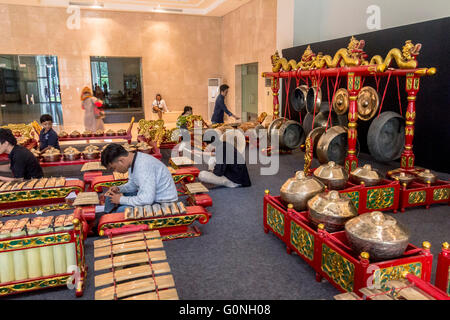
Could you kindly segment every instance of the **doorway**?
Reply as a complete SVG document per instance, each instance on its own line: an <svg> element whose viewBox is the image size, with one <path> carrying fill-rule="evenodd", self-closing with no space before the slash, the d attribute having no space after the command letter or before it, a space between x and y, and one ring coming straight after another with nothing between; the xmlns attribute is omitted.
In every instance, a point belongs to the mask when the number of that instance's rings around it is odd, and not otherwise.
<svg viewBox="0 0 450 320"><path fill-rule="evenodd" d="M243 122L248 121L253 121L257 120L258 116L258 63L247 64L241 65L241 103L242 109L241 117Z"/></svg>
<svg viewBox="0 0 450 320"><path fill-rule="evenodd" d="M50 114L53 118L53 124L62 125L63 123L58 66L58 61L56 56L46 56L42 55L38 56L24 55L0 55L0 121L2 125L22 123L29 123L35 120L39 122L39 119L42 114Z"/></svg>

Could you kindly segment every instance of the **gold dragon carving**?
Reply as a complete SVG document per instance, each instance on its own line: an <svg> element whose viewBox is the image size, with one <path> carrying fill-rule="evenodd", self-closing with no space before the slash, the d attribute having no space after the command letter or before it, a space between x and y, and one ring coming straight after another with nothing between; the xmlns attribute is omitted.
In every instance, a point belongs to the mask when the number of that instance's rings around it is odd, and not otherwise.
<svg viewBox="0 0 450 320"><path fill-rule="evenodd" d="M365 45L365 40L358 40L352 36L349 43L347 48L342 48L338 50L335 54L333 58L331 56L327 55L318 54L314 60L312 67L314 69L320 69L325 67L332 68L336 67L368 65L368 63L365 59L367 56L363 50Z"/></svg>
<svg viewBox="0 0 450 320"><path fill-rule="evenodd" d="M416 58L419 54L422 45L419 43L415 45L410 41L412 40L407 40L401 50L397 48L394 48L389 51L384 60L382 58L380 55L376 55L370 60L370 64L377 64L377 71L384 72L390 65L394 59L397 65L401 69L413 69L417 67L418 63Z"/></svg>

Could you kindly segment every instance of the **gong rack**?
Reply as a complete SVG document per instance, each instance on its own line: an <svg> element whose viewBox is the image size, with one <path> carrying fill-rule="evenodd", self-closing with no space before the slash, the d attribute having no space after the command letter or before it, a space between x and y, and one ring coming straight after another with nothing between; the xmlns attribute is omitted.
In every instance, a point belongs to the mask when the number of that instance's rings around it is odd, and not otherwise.
<svg viewBox="0 0 450 320"><path fill-rule="evenodd" d="M399 49L390 50L384 61L380 56L376 56L371 59L372 65L363 60L367 55L361 50L364 45L363 40L358 41L352 37L348 49L341 49L336 52L333 61L334 67L327 67L328 62L320 64L324 57L320 54L314 56L309 45L298 64L293 60L288 61L284 58L280 58L277 51L271 58L273 67L272 72L262 72L262 77L272 79L273 107L274 118L279 117L279 99L280 79L296 79L298 84L303 78L309 83L320 88L324 79L335 77L335 84L328 90L330 103L330 107L339 86L339 77L346 78L347 89L349 97L348 118L348 144L344 167L349 173L358 167L358 161L356 148L357 142L357 98L362 88L366 77L374 77L377 83L381 77L388 77L378 114L380 114L387 87L392 76L406 78L405 90L407 95L405 138L404 148L400 158L401 162L400 168L388 172L388 177L399 172L406 172L415 175L424 169L414 167L415 157L413 151L413 143L416 112L416 97L419 91L421 77L436 74L436 68L417 68L416 53L406 61L399 58L401 54ZM355 197L360 198L360 192L367 193L377 193L377 198L384 200L372 207L365 206L364 202L369 202L369 198L363 200L364 208L358 208L358 203L356 203L359 213L376 210L392 210L396 212L398 208L403 212L406 207L421 206L425 205L428 209L430 204L439 203L450 203L450 182L438 180L433 184L423 184L415 183L409 188L406 184L400 185L397 180L393 183L399 185L392 190L390 186L377 186L375 191L371 192L374 187L354 186L349 186L345 189L354 201ZM313 148L312 139L306 139L305 144L305 161L304 172L309 175L314 171L311 167L313 156ZM392 68L388 65L395 59L399 68ZM406 41L403 51L404 53L409 46L413 46L410 41ZM360 47L351 47L353 42L362 43ZM320 68L313 68L317 61ZM394 57L394 51L398 52L398 57ZM354 56L353 65L349 62ZM317 95L315 95L315 107L317 102ZM309 61L304 57L310 57Z"/></svg>

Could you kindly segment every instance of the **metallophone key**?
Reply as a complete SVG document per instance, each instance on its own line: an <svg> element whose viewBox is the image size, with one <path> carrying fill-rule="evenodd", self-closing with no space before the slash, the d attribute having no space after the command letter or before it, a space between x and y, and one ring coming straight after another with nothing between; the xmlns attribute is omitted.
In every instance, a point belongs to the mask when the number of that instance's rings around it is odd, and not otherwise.
<svg viewBox="0 0 450 320"><path fill-rule="evenodd" d="M187 213L186 208L182 202L174 202L170 203L164 203L160 204L156 203L152 205L139 206L135 207L129 207L125 208L124 213L125 219L138 219L154 217L174 215L183 214Z"/></svg>

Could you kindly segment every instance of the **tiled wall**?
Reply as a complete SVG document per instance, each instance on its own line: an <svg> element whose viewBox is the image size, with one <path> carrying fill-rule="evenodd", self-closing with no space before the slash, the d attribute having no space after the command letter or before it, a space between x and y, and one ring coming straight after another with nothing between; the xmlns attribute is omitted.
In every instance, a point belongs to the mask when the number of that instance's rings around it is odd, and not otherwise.
<svg viewBox="0 0 450 320"><path fill-rule="evenodd" d="M82 10L80 30L70 30L66 25L69 14L65 9L14 5L0 5L0 54L50 54L58 56L62 98L64 124L68 126L83 126L83 116L80 106L80 92L83 87L91 84L90 65L90 56L131 57L142 57L143 98L146 118L150 118L152 102L156 93L161 93L168 105L170 111L182 111L184 105L192 105L195 111L207 119L207 79L211 77L222 77L231 88L227 101L228 107L235 113L235 65L258 62L258 74L271 69L270 56L274 53L276 46L277 0L254 0L221 18L157 13L140 13ZM271 97L267 96L267 90L264 86L264 79L258 76L258 112L267 111L271 112Z"/></svg>
<svg viewBox="0 0 450 320"><path fill-rule="evenodd" d="M65 9L27 6L0 5L0 54L50 54L58 56L62 98L64 124L70 126L83 124L83 116L80 106L80 90L91 83L90 68L90 56L142 57L143 96L146 118L150 117L151 104L157 92L161 93L168 105L170 111L182 111L184 105L192 105L196 111L207 118L207 78L221 75L221 31L222 19L217 17L206 17L183 15L152 13L134 13L82 10L80 30L69 30L65 24L69 16Z"/></svg>

